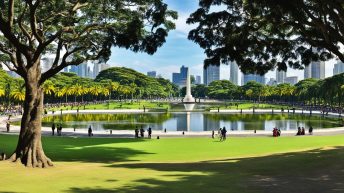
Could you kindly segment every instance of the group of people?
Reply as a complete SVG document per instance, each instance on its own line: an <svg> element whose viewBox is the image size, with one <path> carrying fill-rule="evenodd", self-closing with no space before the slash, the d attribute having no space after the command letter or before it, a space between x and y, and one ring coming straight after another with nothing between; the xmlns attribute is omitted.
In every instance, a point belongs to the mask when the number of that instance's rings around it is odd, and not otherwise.
<svg viewBox="0 0 344 193"><path fill-rule="evenodd" d="M227 132L226 127L222 127L224 128L219 128L218 132L218 136L220 140L221 141L225 141L226 139L226 134ZM212 137L214 140L215 136L215 132L213 129L212 133Z"/></svg>
<svg viewBox="0 0 344 193"><path fill-rule="evenodd" d="M279 137L281 134L281 130L276 127L273 129L273 137Z"/></svg>
<svg viewBox="0 0 344 193"><path fill-rule="evenodd" d="M136 126L135 133L135 138L144 138L144 135L145 131L141 125L141 127L139 130ZM149 127L147 130L148 134L148 138L151 139L152 131L153 130Z"/></svg>
<svg viewBox="0 0 344 193"><path fill-rule="evenodd" d="M305 128L304 127L300 128L302 127L298 127L298 130L296 135L298 136L301 135L305 135ZM311 125L308 131L311 136L313 133L313 129Z"/></svg>
<svg viewBox="0 0 344 193"><path fill-rule="evenodd" d="M57 131L57 136L62 136L62 124L55 126L55 123L53 123L52 126L52 134L54 137L55 133L55 128Z"/></svg>

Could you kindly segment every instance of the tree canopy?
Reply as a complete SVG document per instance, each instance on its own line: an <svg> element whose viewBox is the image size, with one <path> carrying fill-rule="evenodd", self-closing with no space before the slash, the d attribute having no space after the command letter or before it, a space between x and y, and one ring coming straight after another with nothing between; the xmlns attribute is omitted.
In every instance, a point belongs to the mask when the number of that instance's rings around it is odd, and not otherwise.
<svg viewBox="0 0 344 193"><path fill-rule="evenodd" d="M288 66L298 69L302 69L312 61L321 60L327 60L335 56L344 62L344 54L340 49L340 45L344 45L344 2L341 0L287 0L200 0L200 7L196 12L192 13L187 21L190 24L197 24L198 26L189 32L189 39L199 44L205 51L207 58L204 62L205 66L230 62L235 60L243 72L248 73L258 73L263 74L272 69L286 70Z"/></svg>

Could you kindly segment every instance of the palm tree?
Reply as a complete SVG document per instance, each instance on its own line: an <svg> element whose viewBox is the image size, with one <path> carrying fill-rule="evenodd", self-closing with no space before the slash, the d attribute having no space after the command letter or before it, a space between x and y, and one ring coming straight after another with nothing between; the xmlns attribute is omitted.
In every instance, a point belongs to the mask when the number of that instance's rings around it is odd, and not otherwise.
<svg viewBox="0 0 344 193"><path fill-rule="evenodd" d="M58 89L56 92L56 96L59 97L65 97L65 102L68 103L68 96L72 95L72 90L71 90L69 85L67 85L63 86L64 87Z"/></svg>
<svg viewBox="0 0 344 193"><path fill-rule="evenodd" d="M109 95L109 100L111 100L112 94L113 92L118 91L118 90L120 86L121 85L117 82L113 82L110 80L107 86L108 91L109 89L109 93L108 97Z"/></svg>
<svg viewBox="0 0 344 193"><path fill-rule="evenodd" d="M5 88L4 90L1 86L0 89L0 97L6 96L5 95Z"/></svg>
<svg viewBox="0 0 344 193"><path fill-rule="evenodd" d="M10 97L11 97L15 100L19 102L23 102L25 99L25 87L21 85L17 85L19 86L16 86L14 90L10 93Z"/></svg>
<svg viewBox="0 0 344 193"><path fill-rule="evenodd" d="M52 81L48 80L43 84L43 94L46 95L52 95L56 90L56 89Z"/></svg>
<svg viewBox="0 0 344 193"><path fill-rule="evenodd" d="M89 88L89 93L94 96L96 97L96 101L97 99L97 97L101 94L102 90L103 87L101 85L97 84L92 86Z"/></svg>
<svg viewBox="0 0 344 193"><path fill-rule="evenodd" d="M78 83L70 87L70 89L72 93L75 97L75 101L76 103L76 99L78 96L82 96L82 101L83 103L83 98L84 94L88 93L87 92L87 88L85 88L81 85Z"/></svg>

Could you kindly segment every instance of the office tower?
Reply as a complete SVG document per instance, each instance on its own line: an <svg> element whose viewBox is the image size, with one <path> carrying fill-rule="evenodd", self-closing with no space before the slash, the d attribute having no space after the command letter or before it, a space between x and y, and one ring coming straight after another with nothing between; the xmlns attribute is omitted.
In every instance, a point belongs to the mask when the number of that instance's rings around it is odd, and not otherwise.
<svg viewBox="0 0 344 193"><path fill-rule="evenodd" d="M201 76L196 76L196 80L195 84L202 84L201 80Z"/></svg>
<svg viewBox="0 0 344 193"><path fill-rule="evenodd" d="M323 61L319 61L317 62L313 62L311 65L311 77L317 79L324 79L325 77L325 62Z"/></svg>
<svg viewBox="0 0 344 193"><path fill-rule="evenodd" d="M277 83L276 79L272 78L270 78L270 79L267 83L267 85L272 86L278 85L277 84Z"/></svg>
<svg viewBox="0 0 344 193"><path fill-rule="evenodd" d="M213 65L209 65L205 70L204 68L203 77L204 83L205 85L209 85L212 82L218 80L220 80L220 67L218 66Z"/></svg>
<svg viewBox="0 0 344 193"><path fill-rule="evenodd" d="M285 79L285 83L289 83L289 84L293 85L297 84L298 80L298 77L297 76L293 76L291 77L286 77Z"/></svg>
<svg viewBox="0 0 344 193"><path fill-rule="evenodd" d="M305 66L304 73L304 79L312 78L311 77L311 64L307 65L309 66Z"/></svg>
<svg viewBox="0 0 344 193"><path fill-rule="evenodd" d="M181 88L184 87L185 87L187 76L188 69L189 68L182 66L179 73L173 73L172 76L172 82Z"/></svg>
<svg viewBox="0 0 344 193"><path fill-rule="evenodd" d="M147 76L154 78L158 77L157 76L157 75L156 71L149 71L151 72L147 72Z"/></svg>
<svg viewBox="0 0 344 193"><path fill-rule="evenodd" d="M77 66L72 65L69 71L70 72L74 73L81 77L87 77L87 63L84 63L80 64Z"/></svg>
<svg viewBox="0 0 344 193"><path fill-rule="evenodd" d="M100 67L101 63L98 61L94 61L93 64L93 78L96 78L98 75L100 71Z"/></svg>
<svg viewBox="0 0 344 193"><path fill-rule="evenodd" d="M243 85L244 85L251 81L255 81L262 84L265 84L265 75L262 76L257 74L244 74L243 79Z"/></svg>
<svg viewBox="0 0 344 193"><path fill-rule="evenodd" d="M77 75L81 77L87 77L87 63L83 63L81 64L80 64L76 67L78 67L77 71Z"/></svg>
<svg viewBox="0 0 344 193"><path fill-rule="evenodd" d="M233 84L238 85L239 85L239 68L236 62L231 62L230 67L230 80Z"/></svg>
<svg viewBox="0 0 344 193"><path fill-rule="evenodd" d="M276 70L276 80L278 84L283 83L284 83L284 81L286 77L286 71L282 71Z"/></svg>
<svg viewBox="0 0 344 193"><path fill-rule="evenodd" d="M304 72L304 79L311 78L320 79L324 79L325 77L325 62L323 61L312 61L309 65L305 67ZM313 48L313 52L320 52L315 48Z"/></svg>
<svg viewBox="0 0 344 193"><path fill-rule="evenodd" d="M339 62L335 64L334 67L333 71L333 75L335 75L339 74L344 73L344 63L340 61L337 61Z"/></svg>

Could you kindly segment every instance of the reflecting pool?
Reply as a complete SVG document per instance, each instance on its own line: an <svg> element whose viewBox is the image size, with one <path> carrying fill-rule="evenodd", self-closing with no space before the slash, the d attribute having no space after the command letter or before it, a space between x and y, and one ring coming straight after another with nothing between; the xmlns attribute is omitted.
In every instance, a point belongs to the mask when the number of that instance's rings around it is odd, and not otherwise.
<svg viewBox="0 0 344 193"><path fill-rule="evenodd" d="M102 114L68 114L52 116L47 116L43 118L42 125L46 127L51 127L52 123L61 124L63 128L69 128L86 129L90 126L95 130L106 130L110 129L117 130L131 130L142 127L146 129L150 127L154 130L163 130L166 128L167 131L207 131L216 130L221 127L225 127L229 130L239 131L242 130L265 130L269 131L276 127L282 130L295 130L298 126L308 128L311 126L314 128L328 128L341 127L343 123L339 118L326 118L319 116L315 116L291 114L231 114L219 113L197 112L173 112L171 113L154 113Z"/></svg>

